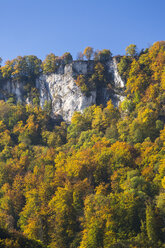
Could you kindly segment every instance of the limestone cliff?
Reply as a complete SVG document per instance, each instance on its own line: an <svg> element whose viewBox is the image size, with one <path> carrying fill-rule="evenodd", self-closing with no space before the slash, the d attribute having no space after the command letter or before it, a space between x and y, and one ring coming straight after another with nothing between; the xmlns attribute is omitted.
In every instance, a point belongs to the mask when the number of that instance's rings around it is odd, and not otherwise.
<svg viewBox="0 0 165 248"><path fill-rule="evenodd" d="M82 94L80 88L76 85L74 80L72 76L69 74L60 75L56 74L53 74L49 76L43 75L37 80L37 88L39 89L40 95L40 103L41 107L43 107L45 103L45 101L51 101L52 105L52 109L53 115L57 114L62 116L65 120L70 120L72 116L74 111L83 111L83 109L87 107L96 103L95 98L96 100L96 92L92 91L88 97Z"/></svg>
<svg viewBox="0 0 165 248"><path fill-rule="evenodd" d="M117 106L122 97L120 93L122 88L124 87L124 83L121 78L117 70L117 64L115 58L113 58L107 63L108 69L112 76L111 79L114 90L114 94L110 93L106 87L100 88L98 93L97 89L90 91L88 95L83 94L80 89L76 84L75 80L77 76L81 74L85 75L92 74L94 67L94 61L74 61L71 63L60 67L56 73L50 75L46 75L42 74L36 81L36 85L35 86L38 90L39 94L40 106L43 107L46 102L50 102L52 106L52 116L61 115L64 120L70 121L74 111L79 111L81 112L87 107L98 103L98 97L99 99L99 103L105 104L111 97L113 104ZM31 99L25 93L25 84L18 82L11 82L9 81L1 86L0 98L6 100L11 96L15 97L16 101L26 102L27 103L31 102Z"/></svg>

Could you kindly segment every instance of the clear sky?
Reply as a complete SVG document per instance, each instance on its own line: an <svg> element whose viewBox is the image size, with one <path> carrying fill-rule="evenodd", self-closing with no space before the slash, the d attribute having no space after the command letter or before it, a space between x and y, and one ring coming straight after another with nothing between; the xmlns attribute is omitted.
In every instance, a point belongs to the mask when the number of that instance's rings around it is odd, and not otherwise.
<svg viewBox="0 0 165 248"><path fill-rule="evenodd" d="M95 49L110 49L113 55L121 54L125 54L125 48L130 44L136 44L139 49L148 47L156 41L161 40L165 40L165 0L0 0L0 56L3 60L12 59L20 55L35 55L42 59L48 54L52 52L60 56L65 52L70 52L75 59L78 51L83 51L86 46L91 46Z"/></svg>

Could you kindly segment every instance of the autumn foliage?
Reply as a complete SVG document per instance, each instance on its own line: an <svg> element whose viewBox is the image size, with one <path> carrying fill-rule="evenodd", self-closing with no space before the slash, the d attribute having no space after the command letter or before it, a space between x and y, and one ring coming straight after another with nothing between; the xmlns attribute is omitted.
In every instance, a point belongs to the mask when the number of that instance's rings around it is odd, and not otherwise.
<svg viewBox="0 0 165 248"><path fill-rule="evenodd" d="M42 109L37 105L23 105L0 101L0 231L0 247L38 247L61 248L112 248L116 247L145 248L165 248L165 128L164 124L165 98L165 42L158 42L148 49L135 56L127 55L120 59L119 70L126 81L125 99L117 109L109 100L106 106L92 106L85 109L83 113L74 112L70 126L63 122L55 124L46 108ZM93 80L98 84L103 83L108 79L104 69L105 64L97 60ZM21 75L7 69L10 65L9 61L1 70L4 75L15 78ZM76 83L85 90L85 78L81 74ZM48 66L51 58L57 63L55 56L51 54L44 62L44 69ZM13 68L18 68L20 57ZM69 55L65 54L65 59L71 59ZM55 64L51 64L50 72L54 68ZM38 63L33 56L32 61ZM110 54L104 50L104 55Z"/></svg>

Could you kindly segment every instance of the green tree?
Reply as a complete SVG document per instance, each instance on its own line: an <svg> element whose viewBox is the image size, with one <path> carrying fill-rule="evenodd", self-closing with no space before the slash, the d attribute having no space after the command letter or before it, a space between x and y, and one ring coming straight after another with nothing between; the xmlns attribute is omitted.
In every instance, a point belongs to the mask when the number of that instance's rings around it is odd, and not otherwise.
<svg viewBox="0 0 165 248"><path fill-rule="evenodd" d="M94 59L97 61L98 60L102 62L107 62L112 56L112 54L109 49L104 49L100 51L97 51L94 55Z"/></svg>
<svg viewBox="0 0 165 248"><path fill-rule="evenodd" d="M80 248L86 248L86 247L90 248L94 248L103 247L105 227L106 225L106 221L110 221L110 209L108 212L108 201L106 197L102 194L97 193L99 194L93 195L89 195L85 200L85 216L83 225L84 225L83 235L82 240L80 246Z"/></svg>
<svg viewBox="0 0 165 248"><path fill-rule="evenodd" d="M86 94L89 90L87 86L86 79L84 75L80 74L77 78L76 83L80 88L83 93Z"/></svg>
<svg viewBox="0 0 165 248"><path fill-rule="evenodd" d="M146 207L146 227L147 233L149 240L153 242L154 244L157 240L157 236L156 223L154 212L151 205L149 203Z"/></svg>
<svg viewBox="0 0 165 248"><path fill-rule="evenodd" d="M128 78L129 74L130 66L132 62L132 58L127 56L123 56L120 60L120 61L117 66L118 68L119 73L124 80L126 80Z"/></svg>
<svg viewBox="0 0 165 248"><path fill-rule="evenodd" d="M40 74L42 72L42 68L41 67L42 61L35 56L33 55L28 55L30 56L25 56L23 57L19 56L15 59L10 61L6 61L5 65L2 68L1 66L1 70L3 78L7 79L11 79L17 81L22 81L35 84L34 83L36 79Z"/></svg>
<svg viewBox="0 0 165 248"><path fill-rule="evenodd" d="M91 47L87 47L85 48L83 53L85 57L89 60L92 58L93 54L93 48Z"/></svg>
<svg viewBox="0 0 165 248"><path fill-rule="evenodd" d="M126 47L125 51L126 49L126 55L131 55L129 56L135 57L137 54L137 46L133 44L131 44L127 47Z"/></svg>
<svg viewBox="0 0 165 248"><path fill-rule="evenodd" d="M55 248L64 248L70 246L73 240L78 227L77 224L76 219L75 210L73 206L73 193L70 183L69 185L65 185L65 187L58 187L58 188L55 195L51 200L49 203L50 213L51 213L50 222L51 233L52 237L52 241L50 245L50 247Z"/></svg>
<svg viewBox="0 0 165 248"><path fill-rule="evenodd" d="M67 64L72 62L73 60L72 55L68 52L67 52L63 54L61 58L63 63L66 65Z"/></svg>
<svg viewBox="0 0 165 248"><path fill-rule="evenodd" d="M43 73L48 74L55 73L58 68L59 67L61 63L61 59L57 56L54 55L56 54L51 53L50 54L45 57L47 58L43 61L42 65L43 69Z"/></svg>

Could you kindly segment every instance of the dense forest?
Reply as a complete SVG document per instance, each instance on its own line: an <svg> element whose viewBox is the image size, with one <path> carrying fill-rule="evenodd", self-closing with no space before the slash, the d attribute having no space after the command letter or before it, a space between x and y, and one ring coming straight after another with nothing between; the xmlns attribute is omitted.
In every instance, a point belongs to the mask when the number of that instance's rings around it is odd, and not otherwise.
<svg viewBox="0 0 165 248"><path fill-rule="evenodd" d="M62 64L70 63L73 59L68 52L60 58L51 53L43 62L34 56L17 57L0 68L0 84L4 84L6 79L19 80L26 80L26 91L34 95L33 104L22 104L9 98L7 102L0 100L0 247L17 248L29 247L34 248L129 248L165 248L165 104L165 41L155 43L149 48L138 53L135 44L127 47L125 56L117 56L118 70L125 83L124 99L117 108L109 100L107 106L95 105L86 108L83 113L75 112L70 124L64 122L58 123L51 118L51 109L48 103L42 110L38 104L37 95L34 85L35 79L41 72L52 73ZM106 69L106 63L111 56L109 49L93 53L93 49L88 47L83 53L79 53L78 59L82 60L84 55L89 60L94 57L95 65L94 74L89 76L87 84L85 79L81 74L77 80L77 84L86 92L90 85L110 84Z"/></svg>

